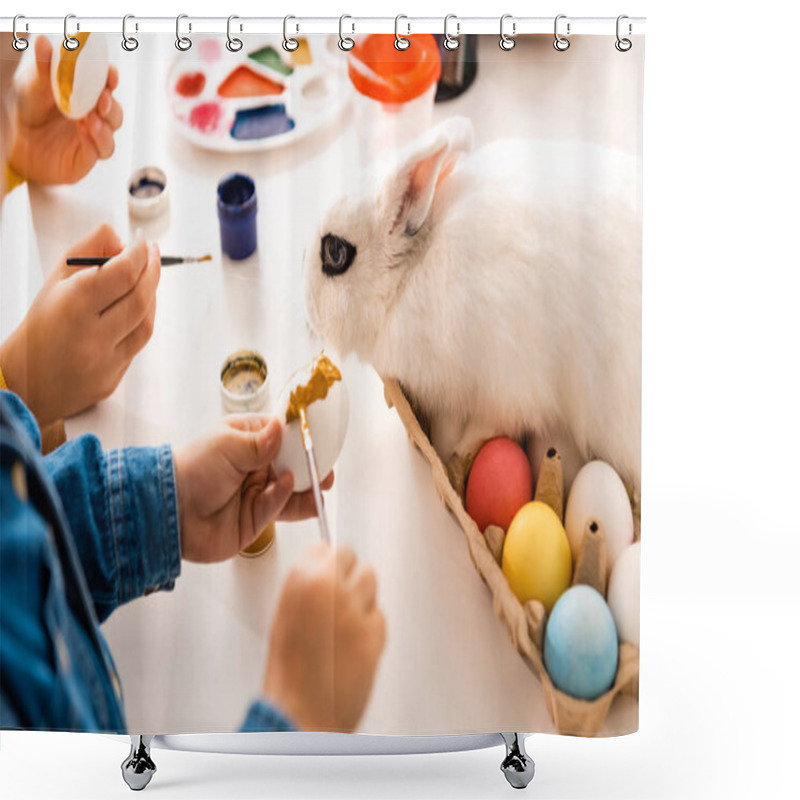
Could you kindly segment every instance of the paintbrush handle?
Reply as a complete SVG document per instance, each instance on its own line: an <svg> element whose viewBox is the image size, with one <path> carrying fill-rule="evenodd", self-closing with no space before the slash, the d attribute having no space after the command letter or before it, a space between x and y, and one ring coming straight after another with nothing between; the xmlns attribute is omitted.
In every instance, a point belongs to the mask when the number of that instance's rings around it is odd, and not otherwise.
<svg viewBox="0 0 800 800"><path fill-rule="evenodd" d="M75 267L104 266L112 257L77 257L77 258L67 258L67 266ZM161 256L161 266L169 266L181 264L188 260L183 257L165 256Z"/></svg>
<svg viewBox="0 0 800 800"><path fill-rule="evenodd" d="M316 460L305 407L300 406L299 411L299 418L301 434L306 455L307 464L312 484L312 489L316 507L322 540L327 544L331 545L331 538L326 515Z"/></svg>

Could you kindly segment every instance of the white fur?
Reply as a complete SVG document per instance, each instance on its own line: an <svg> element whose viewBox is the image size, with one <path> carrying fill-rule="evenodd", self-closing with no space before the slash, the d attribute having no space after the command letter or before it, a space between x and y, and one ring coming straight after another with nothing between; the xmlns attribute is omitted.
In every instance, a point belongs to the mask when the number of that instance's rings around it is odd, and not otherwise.
<svg viewBox="0 0 800 800"><path fill-rule="evenodd" d="M309 252L306 267L306 302L312 327L343 354L354 352L384 376L397 378L432 421L432 441L445 461L453 453L464 454L488 436L503 434L518 438L531 431L577 451L582 462L596 457L610 462L634 491L640 483L641 315L641 227L639 215L639 160L587 143L526 140L499 140L455 161L471 147L471 123L452 117L402 152L389 170L383 170L331 207L318 230L320 238L330 232L356 245L357 255L348 272L332 277L322 273L319 238Z"/></svg>

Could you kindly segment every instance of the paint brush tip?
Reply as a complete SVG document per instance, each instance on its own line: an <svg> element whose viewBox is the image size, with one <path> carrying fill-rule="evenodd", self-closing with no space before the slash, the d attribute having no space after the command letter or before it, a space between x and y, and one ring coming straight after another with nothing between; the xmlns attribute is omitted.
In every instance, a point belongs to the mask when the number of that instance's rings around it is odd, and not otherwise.
<svg viewBox="0 0 800 800"><path fill-rule="evenodd" d="M208 254L201 256L198 260L198 262L204 262L211 261L213 257L209 254Z"/></svg>

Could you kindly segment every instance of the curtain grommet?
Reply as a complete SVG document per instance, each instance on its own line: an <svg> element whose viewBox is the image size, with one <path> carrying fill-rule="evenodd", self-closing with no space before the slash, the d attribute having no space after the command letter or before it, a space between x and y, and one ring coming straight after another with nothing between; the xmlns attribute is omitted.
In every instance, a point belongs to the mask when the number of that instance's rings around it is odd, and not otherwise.
<svg viewBox="0 0 800 800"><path fill-rule="evenodd" d="M231 25L233 21L240 18L236 15L230 15L227 20L226 33L227 38L226 47L229 52L239 52L243 47L243 41L237 37L232 37L231 32ZM241 25L240 30L241 32Z"/></svg>
<svg viewBox="0 0 800 800"><path fill-rule="evenodd" d="M339 38L338 45L339 49L345 52L352 50L355 45L355 41L350 37L345 37L343 31L343 24L346 19L353 19L349 14L343 14L339 20ZM355 32L355 23L352 24L351 34Z"/></svg>
<svg viewBox="0 0 800 800"><path fill-rule="evenodd" d="M509 14L503 14L500 19L500 34L499 45L500 49L507 52L513 49L516 43L513 37L516 33L516 24L513 20L513 15ZM505 33L505 21L508 19L512 19L512 31L511 36Z"/></svg>
<svg viewBox="0 0 800 800"><path fill-rule="evenodd" d="M620 35L620 24L622 20L630 18L624 14L617 17L616 24L616 37L615 48L620 52L628 52L632 47L632 41L628 38L622 38ZM628 26L628 35L631 35L632 31L632 27L629 21Z"/></svg>
<svg viewBox="0 0 800 800"><path fill-rule="evenodd" d="M123 17L122 28L122 36L121 47L128 52L133 52L138 48L139 44L138 39L127 35L127 28L128 20L136 18L131 14L127 14ZM138 23L136 23L135 28L138 32Z"/></svg>
<svg viewBox="0 0 800 800"><path fill-rule="evenodd" d="M77 18L75 14L67 14L64 19L63 36L63 48L68 51L75 51L80 45L80 41L69 34L68 29L69 20Z"/></svg>
<svg viewBox="0 0 800 800"><path fill-rule="evenodd" d="M26 38L20 38L17 32L18 21L27 18L21 14L14 15L12 26L12 32L13 36L12 47L19 52L24 52L29 45L29 40ZM27 30L27 22L26 24L26 32Z"/></svg>
<svg viewBox="0 0 800 800"><path fill-rule="evenodd" d="M444 34L443 47L449 51L453 51L459 48L460 40L457 38L460 34L460 24L455 14L447 14L444 20ZM456 19L456 33L453 37L448 31L448 22L452 19Z"/></svg>
<svg viewBox="0 0 800 800"><path fill-rule="evenodd" d="M395 49L402 52L408 49L411 45L410 39L399 35L399 23L401 19L408 19L406 15L402 14L395 17L395 40L394 45ZM410 26L409 24L407 34L410 34Z"/></svg>
<svg viewBox="0 0 800 800"><path fill-rule="evenodd" d="M179 51L184 52L188 51L192 46L192 41L188 36L184 36L181 34L180 27L181 20L189 18L187 14L179 14L176 18L176 37L175 46ZM191 23L189 23L189 32L191 32Z"/></svg>
<svg viewBox="0 0 800 800"><path fill-rule="evenodd" d="M296 16L288 15L284 17L283 26L283 35L282 46L285 51L289 52L293 52L297 50L299 46L299 41L295 38L289 37L287 31L289 20L296 20ZM295 32L299 33L299 25L295 24Z"/></svg>
<svg viewBox="0 0 800 800"><path fill-rule="evenodd" d="M560 14L555 17L554 26L554 37L553 47L559 52L564 52L569 48L570 42L568 38L564 37L559 34L559 21L568 17L564 14ZM571 25L569 21L567 21L566 30L566 35L569 36L571 31Z"/></svg>

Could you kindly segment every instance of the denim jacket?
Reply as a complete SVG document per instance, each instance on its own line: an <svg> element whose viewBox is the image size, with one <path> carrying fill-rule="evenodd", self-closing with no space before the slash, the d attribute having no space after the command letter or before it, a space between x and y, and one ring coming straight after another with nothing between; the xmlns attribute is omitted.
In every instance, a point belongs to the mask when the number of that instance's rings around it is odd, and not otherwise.
<svg viewBox="0 0 800 800"><path fill-rule="evenodd" d="M111 654L99 626L118 606L152 591L172 589L180 571L180 536L172 452L169 446L103 451L96 437L87 435L67 443L45 458L40 455L40 434L33 416L15 394L0 391L0 728L127 733L121 683ZM240 731L285 731L294 729L283 714L260 698L251 704Z"/></svg>

